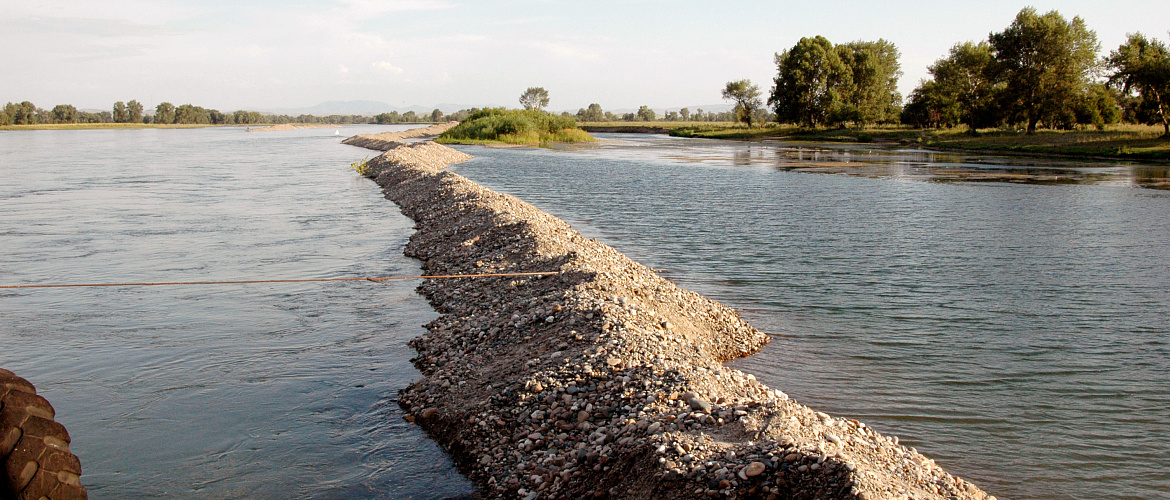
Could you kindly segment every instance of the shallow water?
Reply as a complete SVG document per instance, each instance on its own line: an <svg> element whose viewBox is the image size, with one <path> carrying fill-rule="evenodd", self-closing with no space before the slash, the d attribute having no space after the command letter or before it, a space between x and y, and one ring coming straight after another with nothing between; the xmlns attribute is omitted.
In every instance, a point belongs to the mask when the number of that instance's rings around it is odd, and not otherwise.
<svg viewBox="0 0 1170 500"><path fill-rule="evenodd" d="M936 459L951 473L970 479L998 497L1023 499L1170 498L1170 316L1170 193L1140 187L1158 168L1109 163L1075 163L876 150L853 146L816 146L818 154L794 159L794 150L804 146L598 134L607 142L564 150L526 150L459 147L477 157L453 170L493 189L517 195L687 287L732 306L774 340L758 355L731 363L818 410L863 421ZM938 176L897 173L959 168L973 169L1065 171L1095 179L1087 183L933 182ZM803 167L846 156L880 175L825 175L802 172Z"/></svg>
<svg viewBox="0 0 1170 500"><path fill-rule="evenodd" d="M407 360L414 354L406 345L436 313L413 291L416 281L180 287L0 290L0 366L31 380L57 410L58 418L69 430L84 470L82 481L93 498L193 497L202 498L440 498L470 493L470 483L454 470L447 456L416 427L403 421L396 393L419 376ZM387 130L373 125L323 129L246 133L240 128L0 132L0 284L312 278L316 277L418 275L419 264L401 255L413 226L372 182L353 173L348 164L374 153L338 143L348 135Z"/></svg>

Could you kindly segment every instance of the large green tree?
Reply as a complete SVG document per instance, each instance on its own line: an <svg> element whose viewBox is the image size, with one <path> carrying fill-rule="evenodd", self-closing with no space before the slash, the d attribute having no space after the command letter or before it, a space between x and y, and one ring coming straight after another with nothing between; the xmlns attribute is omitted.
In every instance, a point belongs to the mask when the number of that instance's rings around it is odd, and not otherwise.
<svg viewBox="0 0 1170 500"><path fill-rule="evenodd" d="M112 117L112 121L115 123L125 123L129 121L128 112L125 103L121 101L118 101L113 104Z"/></svg>
<svg viewBox="0 0 1170 500"><path fill-rule="evenodd" d="M901 96L897 89L898 80L902 74L899 61L899 51L893 43L882 39L873 42L857 41L836 46L839 57L852 75L848 86L841 88L845 104L838 110L839 114L834 121L851 121L860 126L876 122L887 122L896 120L900 112Z"/></svg>
<svg viewBox="0 0 1170 500"><path fill-rule="evenodd" d="M822 36L801 38L793 48L774 56L778 72L768 104L773 107L778 120L810 126L816 126L827 122L832 114L843 105L845 97L842 92L852 84L852 74L849 69L841 60L838 52L831 42Z"/></svg>
<svg viewBox="0 0 1170 500"><path fill-rule="evenodd" d="M161 124L171 124L175 123L175 109L174 105L168 102L162 102L156 106L154 118L154 123Z"/></svg>
<svg viewBox="0 0 1170 500"><path fill-rule="evenodd" d="M532 110L542 109L549 104L549 94L543 87L530 87L521 95L519 100L521 104L525 109Z"/></svg>
<svg viewBox="0 0 1170 500"><path fill-rule="evenodd" d="M131 100L126 104L127 112L127 121L131 123L141 123L143 120L143 105L135 100Z"/></svg>
<svg viewBox="0 0 1170 500"><path fill-rule="evenodd" d="M943 113L950 111L956 114L954 118L968 125L970 131L974 132L978 127L992 124L995 120L994 103L1000 89L996 79L994 55L990 44L983 42L964 42L952 46L947 57L938 60L927 69L935 81L938 102Z"/></svg>
<svg viewBox="0 0 1170 500"><path fill-rule="evenodd" d="M212 123L210 110L190 104L183 104L175 109L174 123L181 124L207 124Z"/></svg>
<svg viewBox="0 0 1170 500"><path fill-rule="evenodd" d="M1125 93L1136 91L1146 103L1157 110L1157 114L1164 128L1164 137L1170 138L1170 66L1170 51L1165 44L1156 39L1150 39L1139 33L1130 34L1127 41L1109 55L1107 63L1113 73L1110 79L1111 83L1119 84Z"/></svg>
<svg viewBox="0 0 1170 500"><path fill-rule="evenodd" d="M1006 87L1003 95L1008 98L1004 103L1018 111L1027 122L1027 133L1034 133L1039 122L1043 120L1049 123L1068 110L1079 96L1083 95L1097 66L1096 57L1099 47L1095 32L1088 29L1080 16L1067 21L1056 10L1040 15L1034 8L1028 7L1019 12L1012 24L1003 32L990 34L989 40Z"/></svg>
<svg viewBox="0 0 1170 500"><path fill-rule="evenodd" d="M577 119L583 122L594 122L603 121L606 117L599 103L592 103L586 108L580 108L577 114Z"/></svg>
<svg viewBox="0 0 1170 500"><path fill-rule="evenodd" d="M654 121L656 118L656 114L654 110L645 105L641 105L636 114L637 120L642 121Z"/></svg>
<svg viewBox="0 0 1170 500"><path fill-rule="evenodd" d="M729 99L735 102L734 112L737 120L745 122L750 129L755 111L762 106L759 87L753 84L747 79L728 82L722 91L722 98Z"/></svg>
<svg viewBox="0 0 1170 500"><path fill-rule="evenodd" d="M65 104L55 105L51 112L53 123L73 123L77 122L78 116L78 110L72 105Z"/></svg>

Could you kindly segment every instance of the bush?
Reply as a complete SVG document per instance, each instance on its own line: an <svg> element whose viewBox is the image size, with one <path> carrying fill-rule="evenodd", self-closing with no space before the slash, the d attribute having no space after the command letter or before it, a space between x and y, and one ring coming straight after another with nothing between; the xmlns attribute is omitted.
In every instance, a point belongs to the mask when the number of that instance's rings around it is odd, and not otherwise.
<svg viewBox="0 0 1170 500"><path fill-rule="evenodd" d="M457 126L440 135L439 142L462 143L501 142L513 144L543 144L549 142L580 142L593 140L588 134L578 128L576 120L571 116L555 115L539 110L511 110L503 108L487 108L473 112Z"/></svg>

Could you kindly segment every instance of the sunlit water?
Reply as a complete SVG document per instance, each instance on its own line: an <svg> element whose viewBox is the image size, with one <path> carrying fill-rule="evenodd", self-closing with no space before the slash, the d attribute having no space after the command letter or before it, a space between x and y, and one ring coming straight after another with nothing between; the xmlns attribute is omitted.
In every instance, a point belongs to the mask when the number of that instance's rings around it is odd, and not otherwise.
<svg viewBox="0 0 1170 500"><path fill-rule="evenodd" d="M460 147L477 157L453 170L487 186L534 203L687 287L740 309L744 317L775 339L760 355L732 363L816 409L861 420L936 459L952 473L970 479L1001 498L1037 499L1170 498L1170 192L1141 188L1135 179L1166 177L1158 168L1105 164L1080 165L831 146L815 147L601 134L608 143L561 151ZM958 167L1013 172L1024 167L1047 177L1049 168L1094 178L1094 184L939 183L935 176L903 174ZM844 156L873 168L863 175L826 175L791 171Z"/></svg>
<svg viewBox="0 0 1170 500"><path fill-rule="evenodd" d="M93 498L193 497L202 498L443 498L471 492L470 484L451 467L450 460L416 427L405 422L395 401L397 391L419 376L408 361L413 352L405 345L435 314L414 289L417 281L31 290L0 290L0 366L31 380L55 407L85 468L82 480ZM401 255L412 226L371 182L355 174L348 164L372 153L338 143L343 136L388 129L369 126L320 129L246 133L243 128L0 132L0 284L275 279L418 274L419 264Z"/></svg>

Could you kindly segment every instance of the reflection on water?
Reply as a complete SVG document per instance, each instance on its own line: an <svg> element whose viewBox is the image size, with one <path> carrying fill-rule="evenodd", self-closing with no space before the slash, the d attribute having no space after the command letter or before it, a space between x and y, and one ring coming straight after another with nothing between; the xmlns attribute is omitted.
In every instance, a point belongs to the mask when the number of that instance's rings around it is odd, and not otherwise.
<svg viewBox="0 0 1170 500"><path fill-rule="evenodd" d="M31 380L56 408L85 470L81 480L95 498L440 498L470 493L470 485L419 428L405 422L394 397L417 376L407 344L435 314L409 282L234 285L230 286L13 290L0 292L0 366ZM412 226L369 180L357 176L348 165L370 152L339 144L333 128L248 134L241 128L0 132L0 284L275 279L418 274L418 263L401 255ZM378 132L385 127L345 127L349 133Z"/></svg>
<svg viewBox="0 0 1170 500"><path fill-rule="evenodd" d="M1056 159L1035 157L1008 157L932 151L877 144L815 144L775 142L738 142L696 139L684 143L682 139L657 137L651 139L626 137L619 134L596 134L605 140L594 145L574 148L579 151L595 148L600 150L623 149L644 152L652 151L664 158L687 163L721 163L729 158L733 166L764 166L786 171L853 175L871 177L890 177L933 182L1006 182L1026 184L1096 184L1103 183L1129 185L1154 189L1170 189L1170 167L1138 165L1129 162Z"/></svg>
<svg viewBox="0 0 1170 500"><path fill-rule="evenodd" d="M1136 179L1164 178L1166 169L1107 164L1077 164L946 154L848 145L819 147L641 136L602 135L606 143L563 151L460 148L478 157L454 168L458 173L537 205L685 286L737 308L748 321L774 337L761 354L732 363L816 409L861 420L918 448L955 474L970 479L1001 498L1028 499L1166 498L1170 487L1170 354L1170 193L1134 188ZM953 170L1056 177L1085 176L1086 184L936 182ZM791 171L807 164L838 165L850 173L869 170L873 175L810 175Z"/></svg>

